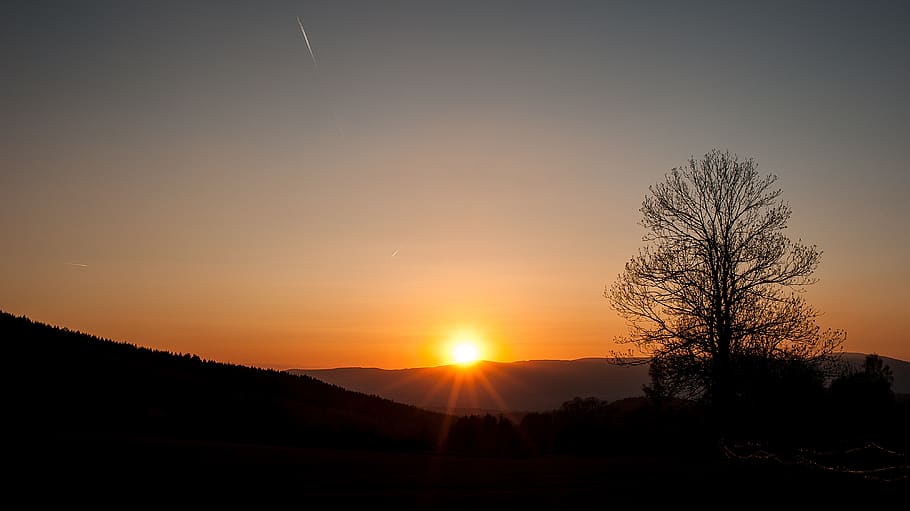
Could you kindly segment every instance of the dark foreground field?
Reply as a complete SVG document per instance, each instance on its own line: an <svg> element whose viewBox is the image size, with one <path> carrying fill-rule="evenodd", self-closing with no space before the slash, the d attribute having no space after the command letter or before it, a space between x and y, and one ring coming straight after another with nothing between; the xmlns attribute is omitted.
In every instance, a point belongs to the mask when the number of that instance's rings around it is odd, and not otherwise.
<svg viewBox="0 0 910 511"><path fill-rule="evenodd" d="M314 505L319 509L347 508L351 505L378 505L400 509L445 509L498 508L566 509L601 508L621 502L719 503L731 497L742 502L835 502L844 498L872 502L905 496L908 485L876 482L842 474L821 473L804 467L743 463L720 459L696 461L665 457L471 457L424 453L311 448L136 437L79 435L59 438L31 448L30 457L17 473L30 483L56 491L32 493L32 504L66 495L68 502L108 503L178 501L183 503L206 502L276 501Z"/></svg>

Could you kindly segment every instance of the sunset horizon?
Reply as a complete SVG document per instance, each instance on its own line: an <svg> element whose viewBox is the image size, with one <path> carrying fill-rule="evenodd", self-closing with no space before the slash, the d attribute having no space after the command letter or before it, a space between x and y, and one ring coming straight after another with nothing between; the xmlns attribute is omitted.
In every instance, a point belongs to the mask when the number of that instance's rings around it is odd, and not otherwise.
<svg viewBox="0 0 910 511"><path fill-rule="evenodd" d="M118 1L12 0L0 16L0 336L6 343L11 502L123 507L124 503L302 505L319 509L589 509L672 500L677 507L742 507L860 499L874 508L906 501L910 472L910 165L910 1L670 1L414 0Z"/></svg>
<svg viewBox="0 0 910 511"><path fill-rule="evenodd" d="M639 209L651 186L688 161L715 149L754 159L760 174L773 174L793 213L785 235L820 249L821 261L802 297L819 311L818 326L847 331L843 349L909 360L910 241L905 237L910 179L903 157L908 101L906 7L890 4L808 4L790 8L507 3L361 5L342 2L274 2L264 6L224 5L214 11L201 5L22 4L11 10L4 29L3 137L0 145L5 243L0 278L0 308L15 315L137 345L237 364L271 368L427 367L455 362L453 339L466 330L476 337L459 357L502 361L603 357L627 350L628 326L603 295L643 245ZM677 30L706 23L710 30Z"/></svg>

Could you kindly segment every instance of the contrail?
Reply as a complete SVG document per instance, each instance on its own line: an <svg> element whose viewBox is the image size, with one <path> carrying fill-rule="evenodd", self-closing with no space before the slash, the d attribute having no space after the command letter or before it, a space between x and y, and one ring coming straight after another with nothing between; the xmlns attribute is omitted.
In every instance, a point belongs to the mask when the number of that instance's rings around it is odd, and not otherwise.
<svg viewBox="0 0 910 511"><path fill-rule="evenodd" d="M314 64L314 68L318 71L318 64L307 35L301 20L299 16L296 17L300 29L304 39L309 53L311 57Z"/></svg>
<svg viewBox="0 0 910 511"><path fill-rule="evenodd" d="M89 265L85 264L69 262L64 263L67 265L81 267L86 267Z"/></svg>
<svg viewBox="0 0 910 511"><path fill-rule="evenodd" d="M326 94L321 82L317 59L310 43L306 32L301 20L300 16L296 16L296 19L307 48L313 62L314 66L316 81L322 95L325 97ZM336 126L343 142L346 137L342 125L334 108L328 100L327 102Z"/></svg>
<svg viewBox="0 0 910 511"><path fill-rule="evenodd" d="M400 250L395 250L391 256L392 257L394 257L398 255L399 251Z"/></svg>

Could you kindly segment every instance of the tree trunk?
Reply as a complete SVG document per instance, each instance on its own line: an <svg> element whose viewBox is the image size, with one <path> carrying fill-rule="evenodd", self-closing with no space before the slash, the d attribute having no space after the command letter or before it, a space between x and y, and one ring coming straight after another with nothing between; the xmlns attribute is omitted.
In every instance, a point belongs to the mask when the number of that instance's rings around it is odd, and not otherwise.
<svg viewBox="0 0 910 511"><path fill-rule="evenodd" d="M730 344L728 339L719 339L718 348L713 360L712 367L713 378L711 393L711 404L719 418L722 419L728 415L734 400L734 394L731 363Z"/></svg>

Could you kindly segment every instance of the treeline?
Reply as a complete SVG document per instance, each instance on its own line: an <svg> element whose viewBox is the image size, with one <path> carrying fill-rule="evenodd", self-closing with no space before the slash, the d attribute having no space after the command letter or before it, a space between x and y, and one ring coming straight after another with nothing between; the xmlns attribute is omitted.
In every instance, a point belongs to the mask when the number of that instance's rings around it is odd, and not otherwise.
<svg viewBox="0 0 910 511"><path fill-rule="evenodd" d="M840 376L828 382L818 374L791 368L753 375L751 388L742 390L734 407L721 413L702 402L655 395L609 402L591 398L574 398L552 412L527 414L518 423L493 415L462 417L451 426L447 443L448 452L472 455L536 456L541 455L656 455L715 456L720 453L718 445L761 445L776 452L791 452L802 449L842 449L872 443L905 453L910 449L910 400L892 393L890 371L876 355L870 355L861 370L844 369Z"/></svg>
<svg viewBox="0 0 910 511"><path fill-rule="evenodd" d="M698 414L694 412L695 404L678 402L659 412L647 398L629 398L610 403L594 398L577 398L550 412L526 414L517 424L503 416L496 417L492 415L462 417L453 424L449 432L447 446L448 452L473 455L533 456L558 454L588 456L639 454L651 452L664 452L669 439L684 437L686 433L698 433ZM680 442L688 450L698 453L700 445Z"/></svg>
<svg viewBox="0 0 910 511"><path fill-rule="evenodd" d="M444 415L350 391L306 377L276 371L214 362L196 356L152 350L34 322L28 319L0 312L0 332L7 348L6 367L11 386L7 388L10 426L31 435L125 435L304 446L374 448L402 450L437 449Z"/></svg>

